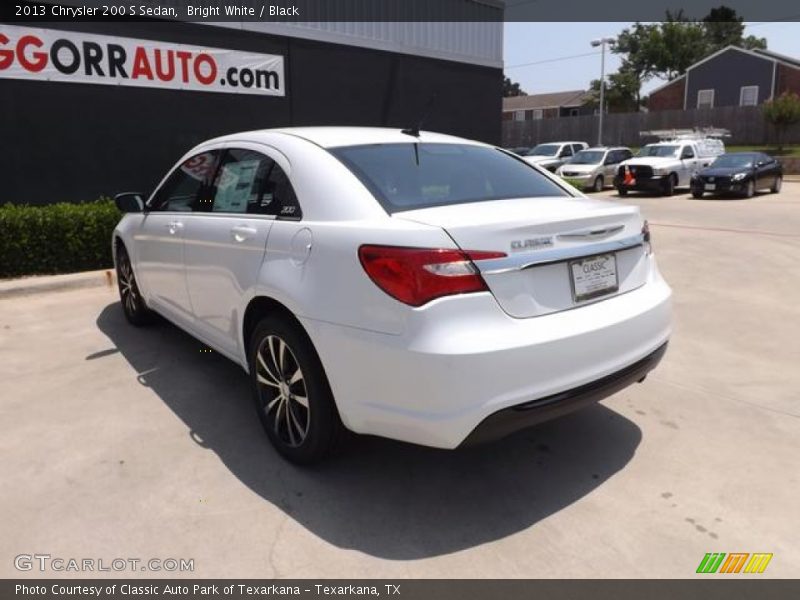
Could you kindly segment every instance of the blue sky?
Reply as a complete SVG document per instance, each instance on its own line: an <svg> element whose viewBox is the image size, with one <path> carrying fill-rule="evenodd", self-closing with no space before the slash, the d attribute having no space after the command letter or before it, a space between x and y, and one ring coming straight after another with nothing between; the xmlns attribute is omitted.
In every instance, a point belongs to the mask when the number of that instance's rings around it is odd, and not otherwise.
<svg viewBox="0 0 800 600"><path fill-rule="evenodd" d="M564 23L538 23L506 23L504 34L504 60L506 67L506 75L519 82L527 93L537 93L581 89L585 89L591 80L599 78L600 70L600 50L590 47L590 40L601 37L613 37L632 23L596 23L586 22ZM744 34L768 38L768 49L800 59L800 23L794 22L748 23ZM606 51L606 74L619 68L620 58ZM592 53L591 55L526 66L514 67L521 64ZM659 85L661 81L651 80L642 87L645 92Z"/></svg>

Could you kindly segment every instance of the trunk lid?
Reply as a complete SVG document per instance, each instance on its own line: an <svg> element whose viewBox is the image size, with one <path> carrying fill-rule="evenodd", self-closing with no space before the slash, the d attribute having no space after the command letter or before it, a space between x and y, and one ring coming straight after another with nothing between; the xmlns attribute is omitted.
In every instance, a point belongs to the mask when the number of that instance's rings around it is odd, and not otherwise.
<svg viewBox="0 0 800 600"><path fill-rule="evenodd" d="M585 198L554 197L499 200L428 208L394 213L393 217L443 228L461 249L506 252L508 258L479 261L475 262L490 290L504 310L513 317L532 317L569 309L629 291L644 284L646 277L645 253L641 241L642 220L638 208ZM607 270L615 270L617 290L607 291L612 273L605 273L602 288L589 297L586 286L593 284L578 273L573 277L571 262L595 255L614 257L604 261ZM579 272L583 265L577 264Z"/></svg>

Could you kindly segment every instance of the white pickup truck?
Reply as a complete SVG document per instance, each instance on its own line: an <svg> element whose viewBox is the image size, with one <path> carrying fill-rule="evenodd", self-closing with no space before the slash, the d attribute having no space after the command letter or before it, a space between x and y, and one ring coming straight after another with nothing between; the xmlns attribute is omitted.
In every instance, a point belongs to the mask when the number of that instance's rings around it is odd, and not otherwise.
<svg viewBox="0 0 800 600"><path fill-rule="evenodd" d="M635 157L620 163L613 183L620 195L624 196L631 190L657 192L668 197L679 187L688 188L693 175L710 164L716 157L725 152L723 141L713 138L701 139L677 139L644 145Z"/></svg>

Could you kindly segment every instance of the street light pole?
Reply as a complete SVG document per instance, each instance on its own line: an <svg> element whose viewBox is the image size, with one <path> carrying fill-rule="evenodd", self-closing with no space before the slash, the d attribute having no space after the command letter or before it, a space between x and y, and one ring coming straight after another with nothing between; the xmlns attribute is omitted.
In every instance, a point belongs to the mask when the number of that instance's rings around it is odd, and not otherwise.
<svg viewBox="0 0 800 600"><path fill-rule="evenodd" d="M601 72L600 85L599 106L598 147L603 145L602 137L603 131L604 103L604 92L605 82L604 69L605 47L607 43L610 44L614 43L615 38L608 37L592 40L591 43L592 47L601 46Z"/></svg>

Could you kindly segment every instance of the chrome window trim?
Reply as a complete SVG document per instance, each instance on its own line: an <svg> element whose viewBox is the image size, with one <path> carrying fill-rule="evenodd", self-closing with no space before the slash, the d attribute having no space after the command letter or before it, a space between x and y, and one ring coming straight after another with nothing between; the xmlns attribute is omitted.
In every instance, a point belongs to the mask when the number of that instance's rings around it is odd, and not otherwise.
<svg viewBox="0 0 800 600"><path fill-rule="evenodd" d="M642 233L617 240L584 245L568 248L561 248L531 252L509 256L504 258L475 261L476 266L480 269L480 273L484 275L492 275L524 270L530 268L547 264L562 262L572 259L610 252L615 252L634 248L643 245L644 237Z"/></svg>

